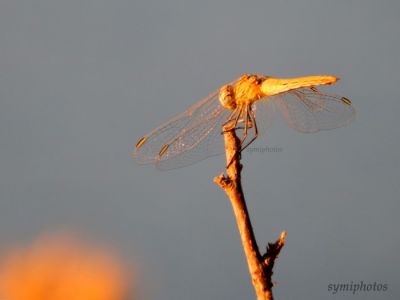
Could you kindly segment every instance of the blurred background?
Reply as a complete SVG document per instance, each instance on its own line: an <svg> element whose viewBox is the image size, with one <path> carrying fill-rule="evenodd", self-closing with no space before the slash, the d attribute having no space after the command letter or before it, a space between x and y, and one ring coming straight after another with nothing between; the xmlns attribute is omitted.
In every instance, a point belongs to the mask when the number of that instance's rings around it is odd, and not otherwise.
<svg viewBox="0 0 400 300"><path fill-rule="evenodd" d="M276 264L274 275L276 299L324 299L337 296L343 299L399 299L400 235L398 228L400 159L399 102L400 2L359 0L208 1L48 0L1 0L0 5L0 254L7 258L11 247L27 247L44 234L67 230L114 249L122 261L140 260L141 290L150 299L253 299L253 290L230 203L211 179L224 170L225 157L217 156L183 169L161 172L150 166L138 166L130 154L138 138L242 73L255 73L285 77L330 73L341 77L341 82L324 90L351 98L358 114L349 127L307 135L294 132L279 118L269 131L258 140L254 147L279 147L283 151L244 154L243 186L260 249L277 238L282 230L288 230L287 243ZM388 285L386 292L328 292L328 284L360 282Z"/></svg>

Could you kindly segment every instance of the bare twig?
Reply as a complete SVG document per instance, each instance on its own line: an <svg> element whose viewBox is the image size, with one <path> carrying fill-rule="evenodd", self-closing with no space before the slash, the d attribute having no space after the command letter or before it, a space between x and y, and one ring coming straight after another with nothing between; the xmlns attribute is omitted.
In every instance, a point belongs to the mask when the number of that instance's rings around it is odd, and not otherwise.
<svg viewBox="0 0 400 300"><path fill-rule="evenodd" d="M255 291L257 296L257 300L273 300L272 289L272 276L274 263L285 242L286 232L282 232L280 238L274 243L269 243L266 254L261 255L259 251L246 205L241 183L241 177L240 150L241 148L240 141L237 137L234 129L230 130L224 130L224 134L226 157L227 164L229 165L227 169L227 176L222 174L214 178L214 182L220 186L224 190L231 202L236 219L249 270Z"/></svg>

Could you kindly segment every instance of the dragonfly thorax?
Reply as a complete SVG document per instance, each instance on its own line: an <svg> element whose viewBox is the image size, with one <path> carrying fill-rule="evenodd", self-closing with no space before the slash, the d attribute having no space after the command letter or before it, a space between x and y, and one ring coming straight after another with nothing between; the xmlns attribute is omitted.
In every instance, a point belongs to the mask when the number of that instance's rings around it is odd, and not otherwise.
<svg viewBox="0 0 400 300"><path fill-rule="evenodd" d="M222 106L228 109L234 109L238 106L242 106L249 105L266 95L260 89L262 83L267 77L255 75L243 75L232 85L226 85L221 88L219 92L219 100Z"/></svg>

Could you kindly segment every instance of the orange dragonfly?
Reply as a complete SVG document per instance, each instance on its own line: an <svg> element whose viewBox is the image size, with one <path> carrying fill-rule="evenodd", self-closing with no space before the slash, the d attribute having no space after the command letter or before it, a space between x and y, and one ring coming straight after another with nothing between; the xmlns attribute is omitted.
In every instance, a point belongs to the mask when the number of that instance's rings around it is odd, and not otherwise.
<svg viewBox="0 0 400 300"><path fill-rule="evenodd" d="M316 86L333 84L339 79L335 76L327 75L310 76L294 78L281 78L252 74L245 74L238 79L223 86L172 119L138 140L133 154L140 164L152 163L162 170L173 169L189 165L214 155L223 153L222 127L231 124L232 128L241 129L242 150L253 142L261 132L265 131L271 124L275 111L280 111L288 123L290 127L300 132L309 133L341 127L347 125L354 119L355 111L349 98L330 94L320 91Z"/></svg>

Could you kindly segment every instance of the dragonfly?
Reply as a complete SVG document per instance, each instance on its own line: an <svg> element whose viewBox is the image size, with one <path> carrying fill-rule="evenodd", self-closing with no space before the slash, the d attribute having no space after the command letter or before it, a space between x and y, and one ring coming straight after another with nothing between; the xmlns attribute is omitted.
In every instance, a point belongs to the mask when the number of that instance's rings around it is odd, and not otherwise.
<svg viewBox="0 0 400 300"><path fill-rule="evenodd" d="M133 154L139 164L153 163L158 169L165 170L183 167L224 152L223 139L221 135L226 128L237 129L241 131L241 140L242 150L256 140L260 134L269 128L276 112L280 112L290 127L299 132L310 133L342 127L350 123L355 118L355 110L348 98L323 92L318 87L332 84L338 81L338 77L331 75L320 75L291 78L282 78L253 74L244 74L237 79L223 86L196 103L183 112L139 139L136 144Z"/></svg>

